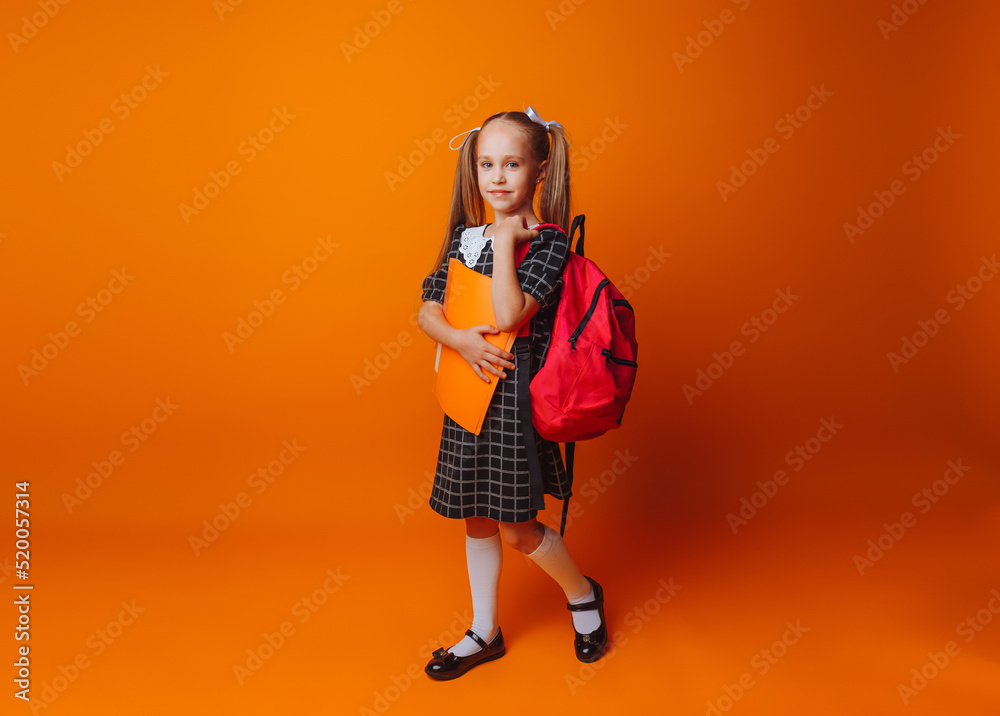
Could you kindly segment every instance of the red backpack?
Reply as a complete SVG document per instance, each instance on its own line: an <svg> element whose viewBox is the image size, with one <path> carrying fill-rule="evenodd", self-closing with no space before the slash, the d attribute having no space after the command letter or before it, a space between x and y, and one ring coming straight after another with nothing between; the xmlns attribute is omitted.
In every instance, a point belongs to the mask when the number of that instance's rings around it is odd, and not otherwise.
<svg viewBox="0 0 1000 716"><path fill-rule="evenodd" d="M557 306L551 341L543 364L530 383L532 422L536 432L545 439L565 443L567 473L572 486L575 441L594 438L620 426L626 405L631 396L637 373L637 347L634 310L621 293L593 261L584 257L584 214L573 219L569 239L570 248L578 226L580 233L576 248L569 253L563 271L563 288ZM564 502L560 535L564 532L569 498ZM551 227L563 230L552 224L542 224L534 229Z"/></svg>

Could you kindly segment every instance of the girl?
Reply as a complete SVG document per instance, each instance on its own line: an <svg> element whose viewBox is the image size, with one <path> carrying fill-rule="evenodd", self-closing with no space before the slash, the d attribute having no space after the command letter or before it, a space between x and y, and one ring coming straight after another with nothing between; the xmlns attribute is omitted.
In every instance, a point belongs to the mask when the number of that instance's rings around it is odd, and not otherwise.
<svg viewBox="0 0 1000 716"><path fill-rule="evenodd" d="M437 681L457 678L474 666L505 655L504 638L497 622L498 588L502 562L502 541L526 554L558 583L566 595L573 622L577 659L589 663L601 658L607 643L602 585L579 571L559 533L536 520L537 511L544 508L544 492L562 500L571 492L558 444L538 437L533 430L527 385L543 364L552 333L555 309L562 287L562 269L570 248L565 231L540 226L533 207L536 188L541 184L539 212L542 222L569 225L569 167L566 138L561 124L543 121L530 106L526 112L500 112L469 132L459 149L448 228L433 272L424 279L418 325L427 336L456 350L483 381L499 380L479 435L467 431L445 414L430 507L445 517L465 520L467 564L475 617L459 643L435 650L424 671ZM497 324L458 329L447 323L442 307L450 258L460 259L469 267L492 278L492 299ZM482 334L518 330L511 354L489 343ZM522 262L515 268L515 247L525 241L531 242ZM486 223L484 200L493 209L494 221Z"/></svg>

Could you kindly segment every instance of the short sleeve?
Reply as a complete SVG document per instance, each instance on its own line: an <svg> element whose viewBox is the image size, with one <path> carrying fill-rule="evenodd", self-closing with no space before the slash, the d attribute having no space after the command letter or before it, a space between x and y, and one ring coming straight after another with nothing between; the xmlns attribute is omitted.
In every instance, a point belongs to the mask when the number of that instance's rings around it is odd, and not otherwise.
<svg viewBox="0 0 1000 716"><path fill-rule="evenodd" d="M453 233L450 247L439 268L424 278L422 286L422 301L433 300L443 305L448 274L448 267L450 258L458 258L459 254L461 232L465 229L465 225L459 225Z"/></svg>
<svg viewBox="0 0 1000 716"><path fill-rule="evenodd" d="M561 274L569 252L569 239L564 232L553 229L544 229L529 243L529 249L517 269L518 280L523 290L533 296L538 302L542 311L558 300L557 289L560 284Z"/></svg>

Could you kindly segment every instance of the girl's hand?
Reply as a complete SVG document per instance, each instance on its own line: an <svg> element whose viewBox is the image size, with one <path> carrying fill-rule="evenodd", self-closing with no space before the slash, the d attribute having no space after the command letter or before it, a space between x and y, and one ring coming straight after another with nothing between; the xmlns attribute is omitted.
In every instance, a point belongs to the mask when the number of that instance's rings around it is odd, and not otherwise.
<svg viewBox="0 0 1000 716"><path fill-rule="evenodd" d="M491 382L486 371L502 378L507 376L497 365L513 369L515 365L511 361L515 356L488 342L481 334L488 333L499 333L496 327L486 324L482 324L459 331L459 336L453 347L469 364L478 376L486 382Z"/></svg>
<svg viewBox="0 0 1000 716"><path fill-rule="evenodd" d="M515 249L519 244L538 236L539 230L528 229L527 220L524 216L508 216L497 223L495 230L494 241L504 242L509 241Z"/></svg>

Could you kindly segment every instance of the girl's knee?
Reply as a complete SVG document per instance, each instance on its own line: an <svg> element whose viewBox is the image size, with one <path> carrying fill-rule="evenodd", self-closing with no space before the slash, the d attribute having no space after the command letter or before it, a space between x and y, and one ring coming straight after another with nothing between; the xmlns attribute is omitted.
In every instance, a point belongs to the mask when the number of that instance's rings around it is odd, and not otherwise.
<svg viewBox="0 0 1000 716"><path fill-rule="evenodd" d="M498 527L498 522L494 520L484 517L470 517L466 519L466 532L469 537L478 538L485 538L496 534Z"/></svg>
<svg viewBox="0 0 1000 716"><path fill-rule="evenodd" d="M503 539L506 544L528 555L537 549L544 535L544 529L535 519L522 523L500 523L500 531Z"/></svg>

